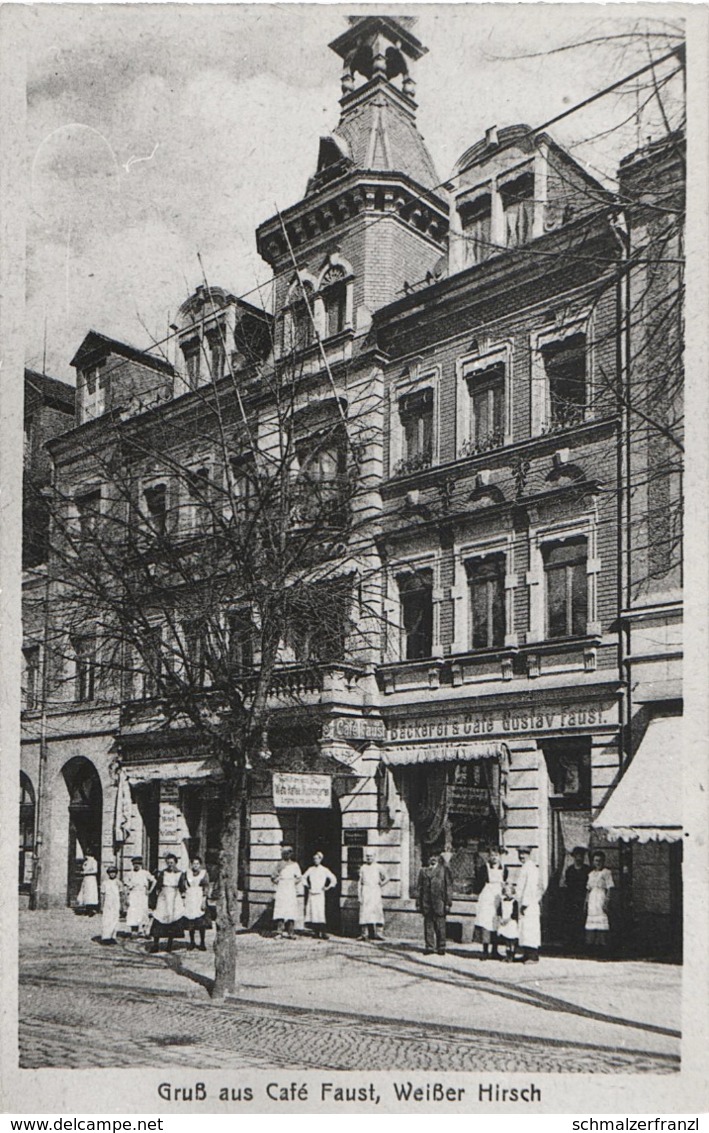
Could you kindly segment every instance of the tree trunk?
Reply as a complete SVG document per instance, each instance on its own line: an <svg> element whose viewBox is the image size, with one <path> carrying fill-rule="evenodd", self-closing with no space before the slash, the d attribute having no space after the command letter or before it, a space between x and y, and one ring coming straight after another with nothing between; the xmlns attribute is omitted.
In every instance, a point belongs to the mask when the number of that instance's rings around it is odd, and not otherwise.
<svg viewBox="0 0 709 1133"><path fill-rule="evenodd" d="M238 884L242 805L248 788L246 770L233 767L228 769L225 779L225 800L222 835L219 856L220 868L218 888L215 951L215 982L212 994L212 999L221 1000L235 987L237 964L237 947L236 934L240 926Z"/></svg>

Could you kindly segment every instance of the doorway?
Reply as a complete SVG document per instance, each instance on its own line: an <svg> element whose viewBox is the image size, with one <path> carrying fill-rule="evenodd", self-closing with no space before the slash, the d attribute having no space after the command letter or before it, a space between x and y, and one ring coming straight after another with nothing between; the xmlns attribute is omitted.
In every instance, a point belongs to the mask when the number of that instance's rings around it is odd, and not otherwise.
<svg viewBox="0 0 709 1133"><path fill-rule="evenodd" d="M31 888L34 862L35 822L35 794L30 779L24 772L20 772L20 818L19 841L19 889L21 893L29 893Z"/></svg>
<svg viewBox="0 0 709 1133"><path fill-rule="evenodd" d="M101 864L102 817L102 789L98 774L92 763L83 757L77 757L67 763L62 771L69 794L69 804L68 811L69 825L67 879L67 905L71 907L75 904L82 881L82 861L90 854L96 859L100 878Z"/></svg>
<svg viewBox="0 0 709 1133"><path fill-rule="evenodd" d="M333 793L333 803L330 809L307 809L281 810L277 812L283 835L283 843L294 846L295 858L303 872L311 865L314 853L319 850L323 855L324 863L337 878L337 887L326 893L326 913L328 928L336 934L341 931L340 896L342 874L341 863L342 849L342 821L339 801Z"/></svg>

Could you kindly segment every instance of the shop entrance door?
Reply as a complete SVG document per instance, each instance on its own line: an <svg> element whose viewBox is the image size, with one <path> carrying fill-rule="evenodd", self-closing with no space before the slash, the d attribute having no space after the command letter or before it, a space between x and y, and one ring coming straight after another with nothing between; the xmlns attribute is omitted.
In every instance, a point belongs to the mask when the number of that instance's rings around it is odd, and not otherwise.
<svg viewBox="0 0 709 1133"><path fill-rule="evenodd" d="M312 864L313 855L319 850L323 855L324 864L337 876L338 886L326 894L326 912L328 928L338 934L341 928L340 907L341 885L342 826L339 802L333 795L333 806L328 809L305 809L297 811L295 846L297 860L303 872Z"/></svg>

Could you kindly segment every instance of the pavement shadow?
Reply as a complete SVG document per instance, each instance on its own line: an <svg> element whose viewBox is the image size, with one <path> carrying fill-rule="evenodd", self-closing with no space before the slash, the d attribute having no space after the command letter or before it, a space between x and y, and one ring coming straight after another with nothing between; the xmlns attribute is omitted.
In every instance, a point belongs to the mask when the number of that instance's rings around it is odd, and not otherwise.
<svg viewBox="0 0 709 1133"><path fill-rule="evenodd" d="M211 994L215 984L215 980L211 977L204 975L185 966L180 955L173 952L171 953L165 953L162 958L166 966L170 968L176 974L198 984L203 987Z"/></svg>
<svg viewBox="0 0 709 1133"><path fill-rule="evenodd" d="M455 987L464 987L474 985L477 989L497 997L555 1013L563 1013L674 1038L681 1038L680 1031L655 1024L636 1021L594 1010L530 988L513 987L507 982L474 973L443 971L434 968L422 958L415 956L412 946L400 947L386 944L379 952L379 956L388 951L400 956L416 967L416 973L435 983L440 983ZM349 956L350 961L366 964L373 964L401 974L402 969L396 964L388 964L370 953L370 957Z"/></svg>

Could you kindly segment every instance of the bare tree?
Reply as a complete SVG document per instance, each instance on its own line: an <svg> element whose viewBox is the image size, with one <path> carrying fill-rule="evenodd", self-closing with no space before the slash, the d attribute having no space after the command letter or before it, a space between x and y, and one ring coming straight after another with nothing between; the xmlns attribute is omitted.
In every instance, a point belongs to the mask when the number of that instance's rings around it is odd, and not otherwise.
<svg viewBox="0 0 709 1133"><path fill-rule="evenodd" d="M381 391L343 364L332 369L306 324L310 348L303 350L302 327L278 325L276 361L252 358L238 369L165 404L112 411L72 437L70 458L57 464L51 507L52 529L49 568L49 696L61 699L63 682L91 682L90 692L120 703L123 723L140 723L166 737L186 739L218 760L223 782L223 820L219 861L215 997L221 998L235 981L241 827L253 772L267 766L269 728L277 685L280 706L300 707L304 690L319 686L324 668L365 667L376 635L378 582L370 551L371 478L366 469L380 442ZM78 493L77 483L96 485Z"/></svg>

